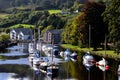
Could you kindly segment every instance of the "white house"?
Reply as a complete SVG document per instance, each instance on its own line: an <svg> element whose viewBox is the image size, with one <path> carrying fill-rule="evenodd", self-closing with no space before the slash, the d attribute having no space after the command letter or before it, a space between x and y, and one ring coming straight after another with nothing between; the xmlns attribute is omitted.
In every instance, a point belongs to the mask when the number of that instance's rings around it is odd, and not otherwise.
<svg viewBox="0 0 120 80"><path fill-rule="evenodd" d="M32 34L32 30L31 29L23 28L15 28L11 30L10 33L10 39L13 40L31 40L33 35Z"/></svg>

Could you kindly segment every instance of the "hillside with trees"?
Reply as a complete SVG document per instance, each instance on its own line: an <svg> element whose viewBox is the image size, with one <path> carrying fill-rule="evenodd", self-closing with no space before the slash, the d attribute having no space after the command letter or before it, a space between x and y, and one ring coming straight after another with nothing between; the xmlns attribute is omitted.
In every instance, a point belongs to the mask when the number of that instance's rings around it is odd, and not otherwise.
<svg viewBox="0 0 120 80"><path fill-rule="evenodd" d="M24 7L29 6L29 9L32 4L32 7L39 9L50 9L48 8L53 9L59 9L57 8L62 9L63 8L72 7L74 3L75 1L76 3L76 1L82 4L82 2L83 4L85 0L0 0L0 8L3 10L7 8L13 7L17 7L24 6Z"/></svg>
<svg viewBox="0 0 120 80"><path fill-rule="evenodd" d="M34 25L34 27L39 28L43 31L42 32L43 34L46 30L53 29L63 29L62 38L62 42L64 43L68 43L74 45L76 45L82 47L88 47L89 31L89 27L91 27L91 46L95 49L93 50L97 50L97 48L101 47L101 44L103 44L105 39L105 36L107 36L107 41L110 43L114 43L111 49L115 48L120 44L119 39L119 14L119 0L118 1L118 2L112 1L110 1L106 3L99 1L101 2L89 2L85 4L79 4L82 3L78 0L72 0L68 0L68 2L64 0L34 0L30 0L29 3L25 3L28 5L31 5L32 7L29 6L29 9L25 7L26 8L20 7L16 7L8 9L5 12L10 14L6 17L2 18L0 18L0 28L8 28L15 25L20 24ZM49 9L59 9L61 12L49 14ZM37 1L41 1L41 3L43 2L45 6L43 8L43 6L38 3L35 2ZM37 8L38 5L42 6L42 7ZM2 31L10 31L6 29ZM76 14L75 10L79 10L78 11ZM59 1L60 1L62 2L60 3ZM54 6L51 5L55 4L54 5ZM11 1L13 0L9 0Z"/></svg>
<svg viewBox="0 0 120 80"><path fill-rule="evenodd" d="M82 46L80 45L84 46L83 45L88 47L89 43L89 29L90 27L91 37L91 43L92 43L91 45L94 49L95 51L100 45L100 43L103 43L105 39L105 35L107 32L107 27L103 21L103 17L101 16L102 14L105 10L105 4L103 3L97 3L93 2L95 3L91 2L93 3L88 3L84 5L82 12L83 13L81 13L75 18L70 22L72 23L68 23L64 30L63 35L63 40L65 43L69 43L74 45ZM69 33L66 33L67 32ZM69 39L69 42L68 41Z"/></svg>

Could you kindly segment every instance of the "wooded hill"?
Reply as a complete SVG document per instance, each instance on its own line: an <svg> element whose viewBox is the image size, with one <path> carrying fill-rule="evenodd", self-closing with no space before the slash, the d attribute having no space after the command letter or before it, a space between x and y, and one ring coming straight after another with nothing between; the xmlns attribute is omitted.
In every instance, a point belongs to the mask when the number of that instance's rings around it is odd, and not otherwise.
<svg viewBox="0 0 120 80"><path fill-rule="evenodd" d="M71 7L76 3L82 4L88 1L92 1L90 0L0 0L0 9L3 10L7 8L16 7L23 6L25 6L23 7L28 6L32 4L32 6L37 7L35 8L44 9L55 8L59 9L58 8L60 9L68 7ZM93 0L96 1L104 1L102 0Z"/></svg>

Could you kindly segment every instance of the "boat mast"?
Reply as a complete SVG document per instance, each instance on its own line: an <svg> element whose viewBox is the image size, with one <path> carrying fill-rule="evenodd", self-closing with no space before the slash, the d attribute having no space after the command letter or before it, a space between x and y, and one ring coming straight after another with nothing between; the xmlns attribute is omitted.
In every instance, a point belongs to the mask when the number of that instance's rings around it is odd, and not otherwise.
<svg viewBox="0 0 120 80"><path fill-rule="evenodd" d="M38 42L42 42L40 40L40 29L38 27Z"/></svg>
<svg viewBox="0 0 120 80"><path fill-rule="evenodd" d="M90 52L91 42L91 25L89 25L89 50Z"/></svg>
<svg viewBox="0 0 120 80"><path fill-rule="evenodd" d="M40 44L40 56L41 56L42 47L42 43L40 39L41 35L39 27L38 30L38 36L39 40L38 38L38 43L41 43L39 44L38 45L38 49L39 47Z"/></svg>
<svg viewBox="0 0 120 80"><path fill-rule="evenodd" d="M104 48L104 57L106 57L106 51L107 41L107 37L105 33L105 37Z"/></svg>
<svg viewBox="0 0 120 80"><path fill-rule="evenodd" d="M106 55L106 42L107 38L105 33L105 37L104 48L104 58ZM107 79L106 78L106 72L105 70L103 74L104 78L103 80Z"/></svg>
<svg viewBox="0 0 120 80"><path fill-rule="evenodd" d="M53 39L52 40L52 46L54 49L54 36L52 34ZM52 59L52 63L53 61L53 49L51 49Z"/></svg>
<svg viewBox="0 0 120 80"><path fill-rule="evenodd" d="M35 27L34 29L34 50L36 50L36 42L35 31Z"/></svg>

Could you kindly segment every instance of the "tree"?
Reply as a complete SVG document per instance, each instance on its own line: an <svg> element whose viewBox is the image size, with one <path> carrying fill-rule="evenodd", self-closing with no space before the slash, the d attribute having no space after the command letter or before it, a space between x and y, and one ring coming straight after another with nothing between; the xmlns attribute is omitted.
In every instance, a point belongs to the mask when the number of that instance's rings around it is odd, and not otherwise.
<svg viewBox="0 0 120 80"><path fill-rule="evenodd" d="M9 34L3 33L1 33L0 36L0 41L3 42L9 40Z"/></svg>
<svg viewBox="0 0 120 80"><path fill-rule="evenodd" d="M91 42L94 49L94 50L98 49L96 48L99 47L100 43L104 42L106 31L107 33L107 27L105 23L103 21L103 17L101 15L105 10L105 5L103 3L99 3L91 2L93 3L88 3L84 6L83 11L85 14L84 21L85 19L85 26L87 30L88 30L86 34L89 35L88 31L89 33L89 24L91 27ZM89 39L87 35L84 40L88 40ZM84 34L83 35L84 37Z"/></svg>
<svg viewBox="0 0 120 80"><path fill-rule="evenodd" d="M83 13L80 13L80 15L78 15L78 16L70 20L70 19L67 21L67 24L65 25L65 28L63 29L63 32L62 32L62 40L64 43L68 43L73 45L78 45L78 46L81 46L81 43L80 43L83 38L81 38L82 35L81 35L81 31L82 29L81 28L82 25L83 25L84 22L83 22L83 20L82 20L83 18L82 17L83 16ZM81 18L80 18L81 17ZM82 19L81 18L82 18Z"/></svg>
<svg viewBox="0 0 120 80"><path fill-rule="evenodd" d="M119 37L120 33L120 5L119 7L120 3L120 0L109 0L108 4L104 13L103 12L104 21L107 23L109 27L108 26L109 34L109 38L110 42L116 43L116 42L120 41L120 35Z"/></svg>
<svg viewBox="0 0 120 80"><path fill-rule="evenodd" d="M114 48L115 53L119 54L120 52L120 41L119 41L115 43L113 48Z"/></svg>

